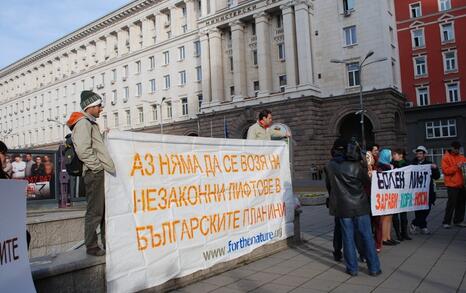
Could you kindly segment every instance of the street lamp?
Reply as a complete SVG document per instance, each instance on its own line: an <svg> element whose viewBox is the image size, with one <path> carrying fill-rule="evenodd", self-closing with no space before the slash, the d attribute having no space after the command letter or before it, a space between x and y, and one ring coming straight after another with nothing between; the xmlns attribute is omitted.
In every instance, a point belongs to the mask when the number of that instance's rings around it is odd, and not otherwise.
<svg viewBox="0 0 466 293"><path fill-rule="evenodd" d="M366 66L374 63L386 61L387 59L386 57L380 58L377 59L367 63L365 63L366 60L373 55L374 55L374 51L370 50L366 55L362 61L358 63L358 69L359 85L360 89L359 94L360 110L354 113L361 116L360 117L361 132L362 138L361 136L362 142L362 147L365 151L366 147L365 133L364 120L364 115L365 109L364 111L363 96L362 73L362 69ZM338 63L345 64L349 63L348 61L335 59L331 59L330 62L333 63Z"/></svg>
<svg viewBox="0 0 466 293"><path fill-rule="evenodd" d="M155 102L146 100L142 100L140 101L150 103L156 105L159 109L160 107L160 130L162 135L163 133L163 123L162 114L163 116L162 106L163 102L167 99L164 96L160 102L160 103Z"/></svg>

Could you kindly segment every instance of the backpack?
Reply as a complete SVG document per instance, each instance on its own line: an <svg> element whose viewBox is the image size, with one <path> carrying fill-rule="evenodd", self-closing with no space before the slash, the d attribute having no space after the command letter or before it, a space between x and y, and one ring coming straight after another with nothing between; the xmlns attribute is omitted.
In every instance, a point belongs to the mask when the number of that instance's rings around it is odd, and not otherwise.
<svg viewBox="0 0 466 293"><path fill-rule="evenodd" d="M64 151L63 149L64 164L68 175L73 176L80 176L82 175L83 167L83 163L78 157L76 153L72 139L71 133L65 136Z"/></svg>

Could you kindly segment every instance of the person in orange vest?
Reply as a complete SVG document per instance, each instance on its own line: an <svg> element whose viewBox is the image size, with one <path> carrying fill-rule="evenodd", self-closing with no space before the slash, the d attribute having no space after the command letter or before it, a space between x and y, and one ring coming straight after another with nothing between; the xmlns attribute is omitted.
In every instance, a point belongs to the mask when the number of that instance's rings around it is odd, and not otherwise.
<svg viewBox="0 0 466 293"><path fill-rule="evenodd" d="M451 227L451 221L453 216L453 225L460 227L466 227L466 223L463 223L465 214L466 194L465 186L462 168L465 163L466 165L466 158L458 152L460 151L461 145L458 141L454 141L451 145L452 149L448 150L443 156L441 165L444 176L444 181L448 194L448 199L443 222L443 227L447 229Z"/></svg>

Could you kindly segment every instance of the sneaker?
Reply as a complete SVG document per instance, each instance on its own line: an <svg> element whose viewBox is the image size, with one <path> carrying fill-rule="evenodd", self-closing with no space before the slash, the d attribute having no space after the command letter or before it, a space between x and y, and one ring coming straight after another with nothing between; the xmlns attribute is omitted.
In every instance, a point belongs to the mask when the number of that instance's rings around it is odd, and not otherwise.
<svg viewBox="0 0 466 293"><path fill-rule="evenodd" d="M431 233L431 231L427 228L422 228L421 230L421 234L426 235L430 235Z"/></svg>
<svg viewBox="0 0 466 293"><path fill-rule="evenodd" d="M452 228L451 227L451 225L447 224L443 224L443 228L448 229Z"/></svg>
<svg viewBox="0 0 466 293"><path fill-rule="evenodd" d="M419 228L416 226L412 224L410 224L410 233L413 234L418 234L419 232Z"/></svg>
<svg viewBox="0 0 466 293"><path fill-rule="evenodd" d="M392 242L396 245L397 245L401 243L400 241L393 239L388 240Z"/></svg>
<svg viewBox="0 0 466 293"><path fill-rule="evenodd" d="M466 228L466 223L460 222L462 223L456 223L455 226L463 228Z"/></svg>
<svg viewBox="0 0 466 293"><path fill-rule="evenodd" d="M388 241L384 241L381 243L385 246L393 246L397 245L396 243L390 240L386 240Z"/></svg>
<svg viewBox="0 0 466 293"><path fill-rule="evenodd" d="M346 270L346 273L353 277L357 276L358 274L358 272L356 271L352 271Z"/></svg>

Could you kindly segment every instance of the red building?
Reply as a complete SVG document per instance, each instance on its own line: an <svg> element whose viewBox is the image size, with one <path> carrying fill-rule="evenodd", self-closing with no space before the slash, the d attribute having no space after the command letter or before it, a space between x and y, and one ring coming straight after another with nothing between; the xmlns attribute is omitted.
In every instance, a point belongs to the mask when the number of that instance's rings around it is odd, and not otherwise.
<svg viewBox="0 0 466 293"><path fill-rule="evenodd" d="M466 139L466 1L462 0L396 0L395 5L399 48L400 52L402 91L408 100L406 112L409 147L424 145L429 148L433 159L437 161L453 140L460 140L464 146Z"/></svg>

